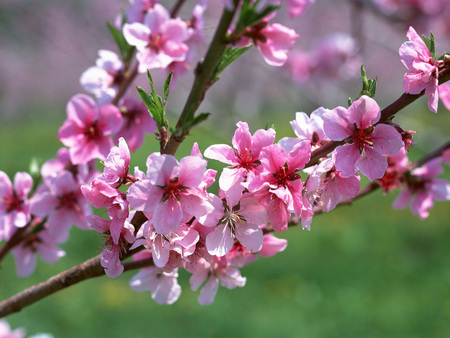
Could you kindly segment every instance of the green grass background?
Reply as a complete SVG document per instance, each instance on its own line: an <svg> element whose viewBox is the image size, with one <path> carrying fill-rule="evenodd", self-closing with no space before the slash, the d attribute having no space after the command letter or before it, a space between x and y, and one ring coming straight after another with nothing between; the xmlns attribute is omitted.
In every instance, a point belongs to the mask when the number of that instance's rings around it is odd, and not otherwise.
<svg viewBox="0 0 450 338"><path fill-rule="evenodd" d="M287 249L276 256L258 261L242 269L242 275L247 277L247 286L231 290L220 288L213 305L202 306L197 303L198 292L190 291L187 272L180 270L181 298L172 306L162 306L155 303L148 292L134 292L128 286L128 281L135 272L129 272L114 279L102 277L86 281L55 294L7 318L13 328L24 327L30 335L46 331L57 337L305 337L450 337L450 233L448 204L438 202L427 220L421 222L407 210L394 211L390 207L394 197L377 192L349 206L342 207L314 219L311 232L293 228L278 236L289 240ZM38 156L43 160L53 158L60 144L56 137L58 128L66 117L60 114L58 118L33 117L27 123L19 122L0 126L0 148L1 168L11 176L17 171L27 170L31 157ZM0 298L4 299L63 270L67 269L99 253L102 242L96 233L72 228L70 241L62 245L67 255L53 266L40 261L32 278L21 279L15 275L13 257L9 254L2 263L0 271ZM179 154L186 154L193 140L198 140L202 151L211 143L230 143L232 132L219 132L218 127L205 125L195 130ZM149 135L145 148L132 157L132 165L138 165L144 170L145 157L157 148ZM263 126L251 126L252 131Z"/></svg>

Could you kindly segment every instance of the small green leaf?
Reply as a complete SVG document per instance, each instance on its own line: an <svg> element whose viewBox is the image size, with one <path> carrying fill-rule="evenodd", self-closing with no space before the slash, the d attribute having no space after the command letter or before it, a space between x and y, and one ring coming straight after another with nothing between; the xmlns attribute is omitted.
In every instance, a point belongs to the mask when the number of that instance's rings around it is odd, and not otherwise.
<svg viewBox="0 0 450 338"><path fill-rule="evenodd" d="M369 83L367 77L366 72L362 64L361 69L362 85L362 89L364 90L368 90L369 88Z"/></svg>
<svg viewBox="0 0 450 338"><path fill-rule="evenodd" d="M265 7L262 11L258 12L256 10L257 4L258 6L258 1L252 4L248 1L244 1L242 5L240 14L238 22L236 26L236 31L241 32L246 28L255 25L261 21L261 20L280 8L280 6L274 5L269 5Z"/></svg>
<svg viewBox="0 0 450 338"><path fill-rule="evenodd" d="M368 89L370 93L370 97L373 99L376 93L377 82L377 78L374 79L369 79L369 89Z"/></svg>
<svg viewBox="0 0 450 338"><path fill-rule="evenodd" d="M163 120L162 116L161 111L158 106L155 102L152 96L147 93L144 89L139 86L136 86L137 89L139 93L151 116L155 121L159 127L163 126Z"/></svg>
<svg viewBox="0 0 450 338"><path fill-rule="evenodd" d="M212 82L216 82L219 78L219 74L227 67L238 58L244 54L247 50L251 48L251 45L243 47L227 47L222 55L219 60L211 75L210 80Z"/></svg>
<svg viewBox="0 0 450 338"><path fill-rule="evenodd" d="M199 124L207 119L210 114L211 113L200 113L200 114L196 116L191 120L186 122L183 126L184 131L183 134L189 130L193 127Z"/></svg>
<svg viewBox="0 0 450 338"><path fill-rule="evenodd" d="M427 47L430 52L431 56L435 59L436 59L436 53L435 42L433 33L432 32L430 38L424 35L422 35L423 40Z"/></svg>
<svg viewBox="0 0 450 338"><path fill-rule="evenodd" d="M165 82L164 88L163 91L163 102L164 106L166 105L170 89L170 85L172 80L173 75L173 71L172 71L167 78Z"/></svg>
<svg viewBox="0 0 450 338"><path fill-rule="evenodd" d="M430 35L431 33L431 46L430 51L431 55L434 59L436 58L436 54L435 41L433 33L431 31Z"/></svg>
<svg viewBox="0 0 450 338"><path fill-rule="evenodd" d="M374 97L376 90L376 79L372 79L368 78L365 70L363 66L361 66L362 90L361 88L361 90L356 97L357 101L361 96L366 95L372 98Z"/></svg>
<svg viewBox="0 0 450 338"><path fill-rule="evenodd" d="M350 107L351 106L353 102L351 98L349 96L348 101L348 107Z"/></svg>
<svg viewBox="0 0 450 338"><path fill-rule="evenodd" d="M132 56L134 49L134 47L128 44L121 31L114 26L109 22L106 22L107 26L118 48L123 61L127 64L129 62Z"/></svg>

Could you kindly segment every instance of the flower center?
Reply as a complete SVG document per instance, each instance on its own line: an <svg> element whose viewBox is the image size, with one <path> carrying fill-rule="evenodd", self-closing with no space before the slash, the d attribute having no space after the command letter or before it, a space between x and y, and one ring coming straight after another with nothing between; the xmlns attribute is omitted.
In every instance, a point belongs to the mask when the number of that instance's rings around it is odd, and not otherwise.
<svg viewBox="0 0 450 338"><path fill-rule="evenodd" d="M90 140L94 140L99 138L102 134L97 125L97 121L94 122L94 123L86 128L84 132L85 137Z"/></svg>
<svg viewBox="0 0 450 338"><path fill-rule="evenodd" d="M297 173L294 171L290 171L287 161L284 166L280 168L280 169L277 173L273 173L273 176L276 180L277 185L280 186L286 187L288 184L288 182L296 180L301 178L301 175Z"/></svg>
<svg viewBox="0 0 450 338"><path fill-rule="evenodd" d="M358 129L356 125L357 124L354 124L354 128L355 128L353 136L353 141L354 143L357 147L361 154L364 151L367 146L373 147L373 143L371 140L371 134L373 134L374 129L373 125L372 125L365 129Z"/></svg>
<svg viewBox="0 0 450 338"><path fill-rule="evenodd" d="M251 152L248 148L245 148L244 153L239 153L235 148L234 151L235 155L239 163L240 164L235 167L239 168L243 168L249 171L253 171L254 169L260 165L260 161L254 158Z"/></svg>

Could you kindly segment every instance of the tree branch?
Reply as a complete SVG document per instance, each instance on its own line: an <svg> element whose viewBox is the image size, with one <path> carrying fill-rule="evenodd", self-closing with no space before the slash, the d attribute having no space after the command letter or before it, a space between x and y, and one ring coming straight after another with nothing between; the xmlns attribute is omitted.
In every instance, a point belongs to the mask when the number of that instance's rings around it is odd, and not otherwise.
<svg viewBox="0 0 450 338"><path fill-rule="evenodd" d="M171 135L168 142L165 147L164 153L174 155L190 128L185 128L186 123L193 119L194 115L204 98L206 92L211 85L209 81L217 61L224 51L226 47L226 35L235 14L236 8L232 11L229 11L225 8L214 36L205 57L203 61L197 65L195 72L195 79L189 95L178 121L176 125L176 130Z"/></svg>

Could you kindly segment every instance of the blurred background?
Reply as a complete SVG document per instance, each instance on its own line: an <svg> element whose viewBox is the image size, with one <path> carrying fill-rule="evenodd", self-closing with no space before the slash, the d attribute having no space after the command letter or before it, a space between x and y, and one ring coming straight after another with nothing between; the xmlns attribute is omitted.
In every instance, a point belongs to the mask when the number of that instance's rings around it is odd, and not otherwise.
<svg viewBox="0 0 450 338"><path fill-rule="evenodd" d="M152 300L150 294L131 291L128 282L134 271L113 279L103 277L84 282L47 298L6 319L13 328L24 327L29 335L46 332L58 337L149 337L196 336L219 337L244 336L273 337L450 337L450 234L448 204L437 203L428 219L421 221L406 210L392 210L390 206L395 196L377 192L352 205L315 217L310 233L295 227L278 236L289 240L287 249L273 258L261 259L241 270L247 281L245 288L230 290L220 288L213 305L202 307L197 302L198 292L191 292L186 271L180 272L181 298L172 306L160 306ZM318 107L346 106L348 97L355 97L360 88L359 68L363 63L369 77L378 78L377 100L383 109L403 93L401 85L405 69L399 60L398 49L405 40L409 25L413 25L419 34L435 33L438 54L449 50L449 5L446 0L420 1L385 0L371 1L317 0L302 17L290 20L284 7L274 20L295 29L300 36L286 66L279 68L267 66L255 48L233 65L211 89L200 109L212 113L211 118L192 132L176 156L180 157L188 153L194 141L198 141L201 150L214 143L230 143L237 121L248 121L252 132L274 124L279 138L294 135L289 124L297 111L311 112ZM98 48L116 50L105 26L106 21L114 21L120 10L129 7L127 0L66 1L50 0L2 0L0 8L0 169L12 177L16 171L26 171L33 156L43 161L53 158L61 146L56 133L66 118L65 105L73 95L84 92L79 82L81 73L96 62ZM22 280L14 274L14 264L11 254L2 262L0 273L0 298L4 299L100 253L102 241L94 232L85 232L73 227L70 241L62 245L67 255L52 267L40 261L32 277ZM405 129L417 130L417 145L410 153L412 159L416 159L445 142L449 134L450 116L441 103L437 116L427 109L426 99L422 98L399 114L395 121ZM170 96L170 119L174 124L188 94L193 77L189 73L179 79ZM145 145L132 158L132 164L145 168L145 158L158 148L153 136L148 134ZM217 0L211 0L205 29L206 41L211 38L221 5ZM166 73L155 71L153 75L160 88ZM188 1L182 17L188 18L192 4ZM146 89L149 85L144 76L137 82ZM160 0L170 8L175 1ZM212 168L219 169L217 163L211 163Z"/></svg>

